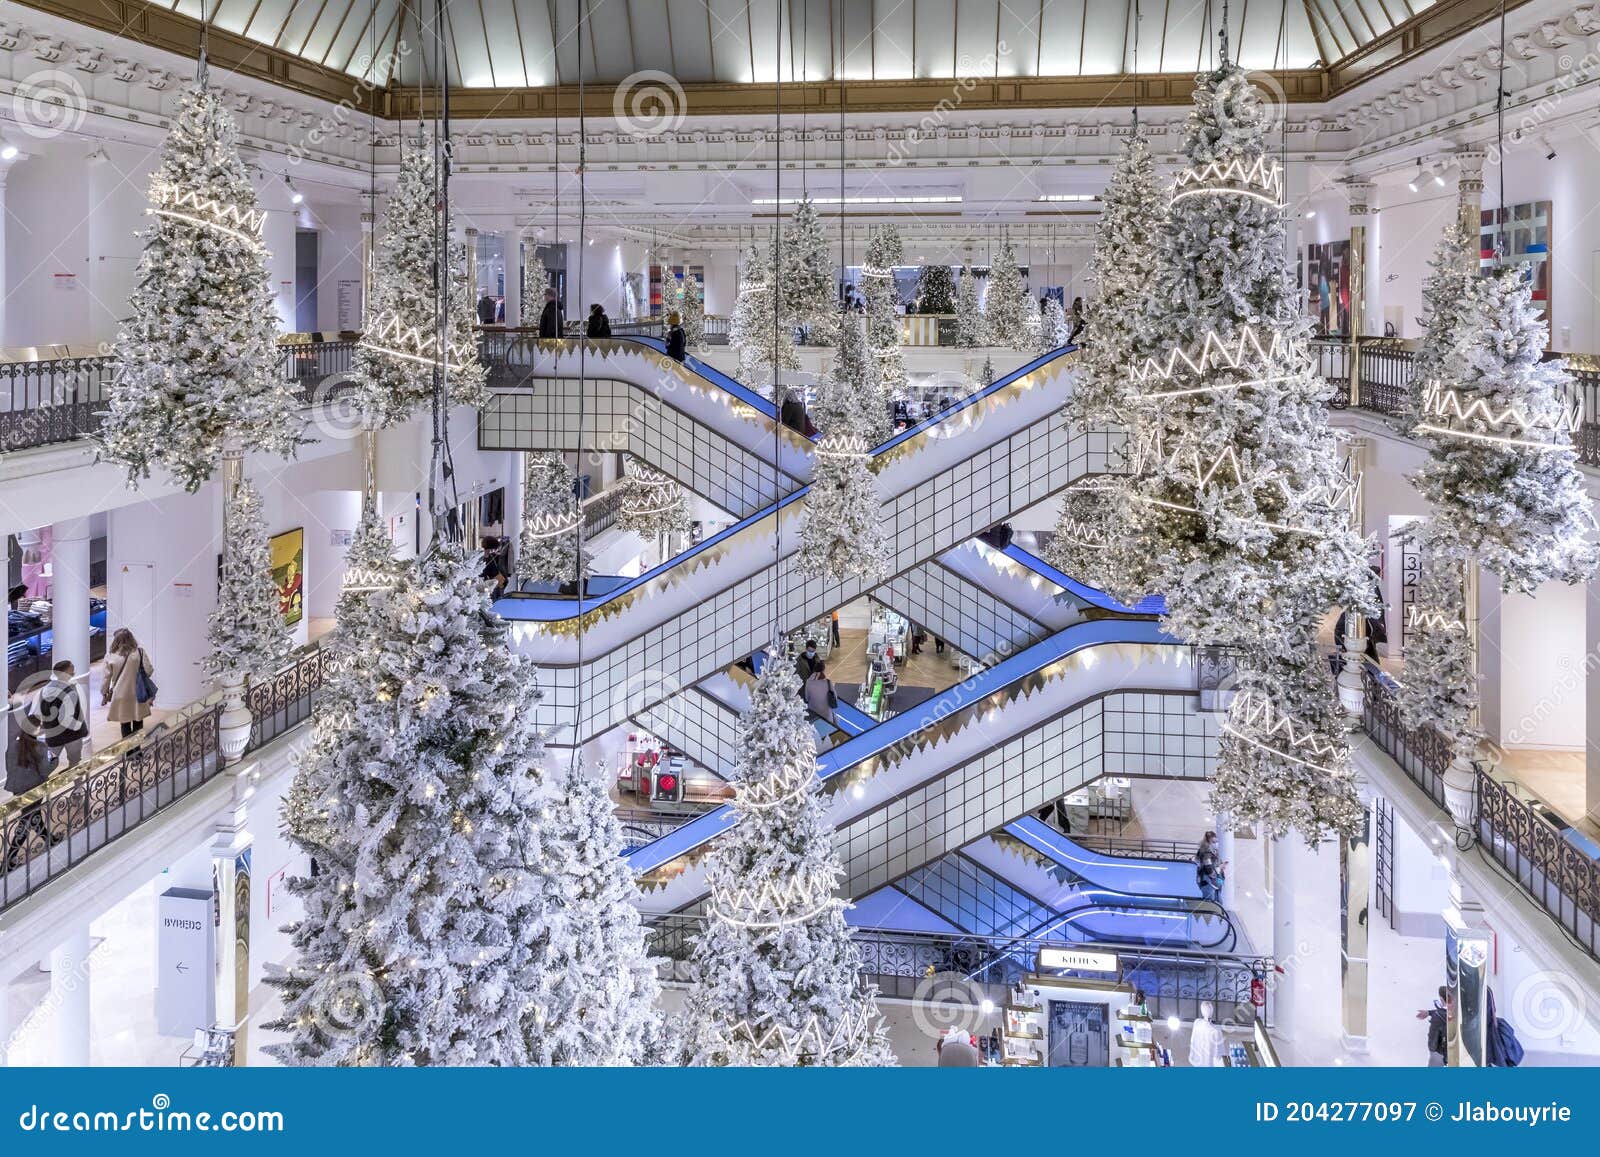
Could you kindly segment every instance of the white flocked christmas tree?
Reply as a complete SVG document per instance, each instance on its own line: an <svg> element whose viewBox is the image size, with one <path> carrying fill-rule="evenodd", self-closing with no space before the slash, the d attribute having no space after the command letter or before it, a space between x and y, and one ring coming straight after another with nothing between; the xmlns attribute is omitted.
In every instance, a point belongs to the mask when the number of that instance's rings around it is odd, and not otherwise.
<svg viewBox="0 0 1600 1157"><path fill-rule="evenodd" d="M354 354L351 378L356 402L368 427L377 430L408 419L431 400L438 359L437 306L435 294L436 238L435 158L430 142L402 135L402 155L395 186L387 204L375 252L368 326ZM465 271L464 248L453 244L450 249L447 341L449 399L452 404L479 405L485 398L486 371L479 361L472 327L476 320L475 305Z"/></svg>
<svg viewBox="0 0 1600 1157"><path fill-rule="evenodd" d="M576 495L576 473L561 453L552 451L531 451L527 455L524 483L522 522L514 568L517 579L543 583L575 583L578 577L580 508ZM589 574L590 559L585 551L581 571L585 577Z"/></svg>
<svg viewBox="0 0 1600 1157"><path fill-rule="evenodd" d="M805 330L808 345L831 344L838 319L836 261L814 203L809 196L803 196L783 233L783 273L779 285L787 316Z"/></svg>
<svg viewBox="0 0 1600 1157"><path fill-rule="evenodd" d="M647 540L653 540L665 535L686 533L691 527L686 493L672 478L630 455L626 460L625 475L617 484L624 489L619 500L618 526L625 530L631 530Z"/></svg>
<svg viewBox="0 0 1600 1157"><path fill-rule="evenodd" d="M1004 240L992 265L986 294L984 315L988 340L991 344L1019 350L1032 350L1035 343L1030 341L1028 319L1032 304L1010 241Z"/></svg>
<svg viewBox="0 0 1600 1157"><path fill-rule="evenodd" d="M903 242L893 225L872 226L861 272L862 290L866 304L868 355L874 365L883 391L891 399L903 398L906 392L907 378L901 348L903 322L898 309L900 301L894 270L903 260Z"/></svg>
<svg viewBox="0 0 1600 1157"><path fill-rule="evenodd" d="M774 311L780 305L780 294L776 291L770 243L751 243L744 251L739 268L739 281L734 311L729 324L729 342L738 360L738 380L753 389L770 392L775 371L798 369L799 363L793 340L793 332L786 318L775 324Z"/></svg>
<svg viewBox="0 0 1600 1157"><path fill-rule="evenodd" d="M1478 239L1469 233L1457 214L1447 224L1428 262L1429 271L1422 281L1423 333L1413 357L1407 412L1401 417L1408 431L1420 414L1426 387L1430 383L1444 380L1448 373L1447 364L1470 319L1467 309L1470 290L1477 279Z"/></svg>
<svg viewBox="0 0 1600 1157"><path fill-rule="evenodd" d="M277 344L278 320L261 233L265 222L247 168L240 156L237 127L218 94L199 85L184 91L149 186L150 215L125 321L113 350L107 414L99 436L102 456L126 467L130 484L149 477L154 466L163 466L190 492L210 479L224 452L243 447L288 456L303 439L302 398L282 372Z"/></svg>
<svg viewBox="0 0 1600 1157"><path fill-rule="evenodd" d="M311 844L319 871L289 882L305 913L290 930L297 961L277 982L283 995L284 1015L274 1026L288 1037L270 1051L288 1065L529 1065L537 1055L536 1013L529 997L539 992L549 900L541 870L547 851L538 818L547 801L540 771L544 743L534 721L540 695L529 664L519 657L479 578L478 558L446 542L399 570L393 586L367 595L370 662L335 665L330 679L350 683L319 699L304 764L312 795L323 802L324 824L341 833L335 850Z"/></svg>
<svg viewBox="0 0 1600 1157"><path fill-rule="evenodd" d="M956 299L956 345L961 348L975 348L987 344L987 325L981 305L981 296L978 281L970 263L964 263L960 271Z"/></svg>
<svg viewBox="0 0 1600 1157"><path fill-rule="evenodd" d="M687 271L683 277L676 285L673 308L679 313L681 327L684 332L686 349L690 352L703 351L705 347L705 325L704 292L699 277Z"/></svg>
<svg viewBox="0 0 1600 1157"><path fill-rule="evenodd" d="M272 571L269 536L260 495L247 480L241 480L230 501L224 524L229 529L218 584L218 602L209 619L208 638L211 649L203 664L206 673L221 680L245 681L267 675L282 664L292 650L292 638L284 622L278 587Z"/></svg>
<svg viewBox="0 0 1600 1157"><path fill-rule="evenodd" d="M868 353L862 318L846 314L839 319L835 357L817 389L811 411L812 421L822 433L851 431L863 437L869 446L876 446L891 435L890 400L878 375L878 364Z"/></svg>
<svg viewBox="0 0 1600 1157"><path fill-rule="evenodd" d="M551 285L549 274L537 249L536 242L531 238L524 238L523 243L526 253L520 309L520 324L524 327L538 327L544 304L544 293Z"/></svg>
<svg viewBox="0 0 1600 1157"><path fill-rule="evenodd" d="M1433 507L1435 524L1428 533L1441 553L1478 561L1498 575L1504 590L1529 593L1545 581L1585 582L1596 567L1596 548L1585 537L1595 524L1572 441L1581 417L1572 380L1561 361L1541 361L1549 330L1531 301L1532 286L1520 268L1472 280L1458 336L1443 365L1444 376L1426 386L1417 432L1429 447L1430 458L1411 480Z"/></svg>
<svg viewBox="0 0 1600 1157"><path fill-rule="evenodd" d="M1065 346L1068 342L1071 328L1060 300L1054 297L1049 297L1044 304L1041 319L1041 334L1038 350L1043 354Z"/></svg>
<svg viewBox="0 0 1600 1157"><path fill-rule="evenodd" d="M716 842L708 863L709 920L693 946L684 1019L683 1060L688 1064L750 1066L871 1066L895 1064L871 988L862 983L858 951L834 893L841 871L816 778L815 735L808 721L793 663L786 655L770 653L739 724L738 759L734 770L736 825Z"/></svg>
<svg viewBox="0 0 1600 1157"><path fill-rule="evenodd" d="M1478 704L1478 682L1474 659L1474 648L1466 613L1464 581L1469 562L1460 557L1449 537L1437 544L1429 532L1431 524L1424 521L1414 543L1418 556L1418 574L1413 601L1406 607L1405 666L1395 698L1403 721L1410 728L1430 727L1442 737L1456 755L1470 755L1480 737L1472 715Z"/></svg>
<svg viewBox="0 0 1600 1157"><path fill-rule="evenodd" d="M1145 322L1157 347L1154 356L1135 360L1130 376L1139 393L1138 445L1124 518L1127 548L1138 567L1109 567L1125 601L1157 589L1167 595L1167 629L1191 643L1231 647L1238 655L1241 685L1218 761L1212 804L1218 811L1258 820L1274 833L1294 825L1312 842L1347 827L1360 814L1349 776L1345 728L1329 673L1314 649L1315 625L1335 605L1366 611L1371 589L1363 539L1350 527L1355 485L1326 417L1327 385L1316 375L1304 341L1308 332L1287 256L1281 168L1264 136L1272 111L1238 66L1228 63L1199 78L1184 143L1188 166L1177 178L1171 208L1158 241L1158 262Z"/></svg>
<svg viewBox="0 0 1600 1157"><path fill-rule="evenodd" d="M890 557L888 533L882 522L882 503L870 465L867 440L860 434L847 428L831 433L825 430L817 448L810 486L801 512L800 548L796 564L801 573L837 581L852 578L879 580L889 577Z"/></svg>

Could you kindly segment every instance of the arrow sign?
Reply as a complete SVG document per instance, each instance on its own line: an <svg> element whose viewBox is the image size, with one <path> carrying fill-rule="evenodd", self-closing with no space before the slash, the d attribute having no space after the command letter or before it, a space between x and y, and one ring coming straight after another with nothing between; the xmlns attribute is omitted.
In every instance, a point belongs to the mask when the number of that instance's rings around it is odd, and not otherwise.
<svg viewBox="0 0 1600 1157"><path fill-rule="evenodd" d="M176 964L176 971L181 974L185 973L187 970L187 965L181 961Z"/></svg>

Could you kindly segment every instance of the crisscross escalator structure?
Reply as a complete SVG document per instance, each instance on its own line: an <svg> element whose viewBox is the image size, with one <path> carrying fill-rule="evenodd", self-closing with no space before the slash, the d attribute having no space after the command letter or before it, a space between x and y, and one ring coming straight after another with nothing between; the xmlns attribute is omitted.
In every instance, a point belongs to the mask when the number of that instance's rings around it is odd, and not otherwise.
<svg viewBox="0 0 1600 1157"><path fill-rule="evenodd" d="M540 665L546 689L539 723L556 731L555 743L585 742L712 676L770 642L775 620L788 631L872 592L877 583L807 578L794 565L805 486L670 560L600 596L582 598L505 598L496 607L512 624L516 646ZM937 416L873 449L873 465L893 546L895 578L965 543L981 530L1039 502L1086 474L1104 473L1121 461L1122 434L1108 431L1069 436L1058 415L1070 388L1070 349L1041 357ZM612 343L639 346L643 354L614 356L609 364L615 375L659 373L654 350L639 343ZM711 396L723 386L673 361L674 371L696 376L700 408L733 408ZM539 449L540 439L530 433L523 442L512 436L502 445ZM757 425L771 419L747 401L739 402ZM574 726L580 685L584 704L581 727ZM552 354L551 373L571 364ZM531 392L521 385L499 392ZM490 422L499 394L483 420Z"/></svg>

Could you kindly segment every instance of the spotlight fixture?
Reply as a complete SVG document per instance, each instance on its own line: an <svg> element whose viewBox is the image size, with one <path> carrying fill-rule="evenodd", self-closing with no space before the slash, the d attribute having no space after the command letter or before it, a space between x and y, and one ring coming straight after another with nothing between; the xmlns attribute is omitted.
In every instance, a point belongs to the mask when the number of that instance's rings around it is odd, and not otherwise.
<svg viewBox="0 0 1600 1157"><path fill-rule="evenodd" d="M1436 186L1443 188L1446 184L1444 173L1446 168L1442 164L1435 167L1432 171L1432 177Z"/></svg>
<svg viewBox="0 0 1600 1157"><path fill-rule="evenodd" d="M17 146L11 143L7 142L0 146L0 161L10 161L15 159L19 154L19 150Z"/></svg>
<svg viewBox="0 0 1600 1157"><path fill-rule="evenodd" d="M1542 135L1538 140L1545 150L1545 156L1546 160L1554 160L1558 154L1547 135Z"/></svg>
<svg viewBox="0 0 1600 1157"><path fill-rule="evenodd" d="M92 164L104 163L110 160L109 156L105 150L103 144L95 146L97 147L86 157L86 161Z"/></svg>
<svg viewBox="0 0 1600 1157"><path fill-rule="evenodd" d="M1314 219L1317 215L1317 211L1315 208L1311 208L1306 211L1305 215L1307 219Z"/></svg>
<svg viewBox="0 0 1600 1157"><path fill-rule="evenodd" d="M1410 192L1417 193L1423 178L1423 166L1420 157L1418 161L1416 174L1407 182L1407 186Z"/></svg>
<svg viewBox="0 0 1600 1157"><path fill-rule="evenodd" d="M304 199L304 195L298 190L287 174L284 174L284 182L289 194L291 204L296 205L303 203Z"/></svg>

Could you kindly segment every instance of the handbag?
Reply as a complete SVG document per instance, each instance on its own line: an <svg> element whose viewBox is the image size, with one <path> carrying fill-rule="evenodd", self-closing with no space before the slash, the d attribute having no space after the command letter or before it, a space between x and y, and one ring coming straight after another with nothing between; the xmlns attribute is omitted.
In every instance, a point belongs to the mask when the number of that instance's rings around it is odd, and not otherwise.
<svg viewBox="0 0 1600 1157"><path fill-rule="evenodd" d="M155 699L158 689L144 668L144 654L141 648L137 654L137 662L135 680L135 699L140 704L148 704Z"/></svg>

